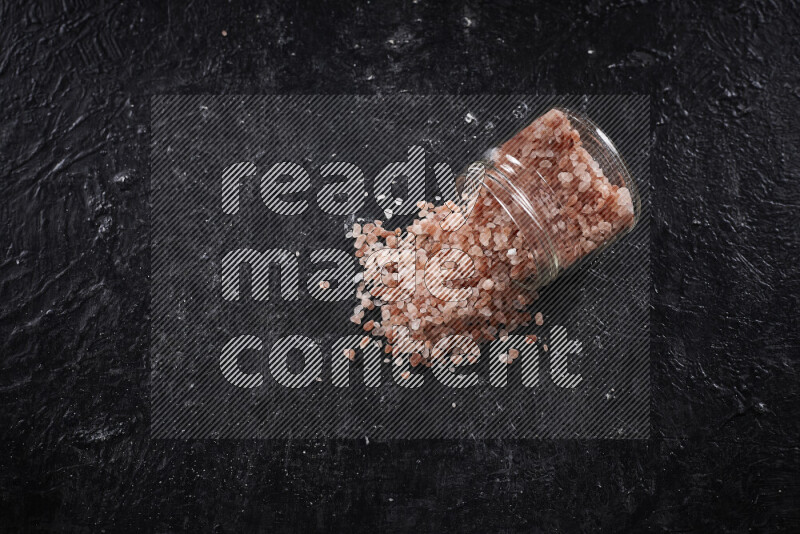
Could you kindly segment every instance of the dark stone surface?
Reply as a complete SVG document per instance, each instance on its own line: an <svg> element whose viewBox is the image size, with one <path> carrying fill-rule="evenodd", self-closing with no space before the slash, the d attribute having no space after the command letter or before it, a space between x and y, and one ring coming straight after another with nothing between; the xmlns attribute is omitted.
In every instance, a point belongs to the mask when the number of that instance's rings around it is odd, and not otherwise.
<svg viewBox="0 0 800 534"><path fill-rule="evenodd" d="M62 1L0 3L0 155L2 201L0 432L0 528L5 530L130 531L381 531L572 532L576 531L787 532L800 530L798 361L800 161L798 154L798 8L789 1L726 3L620 1L521 6L510 3L373 2L253 5L158 2L150 5ZM652 439L645 441L421 441L417 442L151 441L148 436L148 97L153 93L643 93L652 95L653 156Z"/></svg>

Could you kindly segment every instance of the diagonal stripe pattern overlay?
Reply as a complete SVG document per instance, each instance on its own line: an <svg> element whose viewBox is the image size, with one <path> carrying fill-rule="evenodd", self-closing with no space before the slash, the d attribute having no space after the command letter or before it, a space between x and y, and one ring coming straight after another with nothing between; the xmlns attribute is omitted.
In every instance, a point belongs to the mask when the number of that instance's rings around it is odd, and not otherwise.
<svg viewBox="0 0 800 534"><path fill-rule="evenodd" d="M649 98L637 95L573 96L484 95L470 96L195 96L152 97L151 198L151 433L154 438L307 438L330 437L382 439L449 438L581 438L644 439L650 435L649 329L650 255ZM380 322L381 309L365 310L362 325L350 320L359 305L355 290L364 275L354 253L353 226L381 221L388 230L410 226L422 200L441 205L455 196L457 175L552 107L566 108L589 116L613 142L633 175L641 202L641 217L633 230L611 246L573 266L541 290L527 310L544 318L463 353L470 356L445 369L410 364L363 331L368 318Z"/></svg>

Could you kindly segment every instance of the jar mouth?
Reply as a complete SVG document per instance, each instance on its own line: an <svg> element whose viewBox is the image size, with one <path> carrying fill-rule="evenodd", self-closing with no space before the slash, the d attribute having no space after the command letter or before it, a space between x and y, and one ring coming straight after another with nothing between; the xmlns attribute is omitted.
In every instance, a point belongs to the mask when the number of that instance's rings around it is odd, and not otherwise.
<svg viewBox="0 0 800 534"><path fill-rule="evenodd" d="M531 252L540 255L534 258L537 273L533 283L516 282L528 290L536 290L552 281L559 272L560 267L555 245L545 227L540 214L536 207L532 205L527 195L515 182L509 172L498 167L494 161L488 157L482 162L485 170L482 184L502 208L517 227L528 244ZM550 191L550 187L541 176L541 186Z"/></svg>

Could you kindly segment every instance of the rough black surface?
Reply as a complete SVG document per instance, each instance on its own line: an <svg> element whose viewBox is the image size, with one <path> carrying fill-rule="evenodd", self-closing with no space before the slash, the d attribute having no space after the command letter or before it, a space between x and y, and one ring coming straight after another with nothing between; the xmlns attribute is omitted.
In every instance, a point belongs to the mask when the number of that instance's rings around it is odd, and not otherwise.
<svg viewBox="0 0 800 534"><path fill-rule="evenodd" d="M150 6L65 0L62 2L0 2L0 175L2 182L0 313L2 368L0 375L0 528L7 530L128 531L451 531L502 532L604 531L787 532L800 530L799 363L800 157L798 153L798 9L790 1L726 3L624 1L546 4L403 2L220 4L160 2ZM644 441L235 442L151 441L148 436L148 97L153 93L643 93L652 95L653 156L652 439Z"/></svg>

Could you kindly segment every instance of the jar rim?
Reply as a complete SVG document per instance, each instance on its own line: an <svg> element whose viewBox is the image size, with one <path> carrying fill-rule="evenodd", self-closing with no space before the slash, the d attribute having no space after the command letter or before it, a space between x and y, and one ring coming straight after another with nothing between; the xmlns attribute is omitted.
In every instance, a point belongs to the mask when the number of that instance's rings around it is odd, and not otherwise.
<svg viewBox="0 0 800 534"><path fill-rule="evenodd" d="M536 260L537 273L536 278L536 283L525 288L534 290L551 282L557 275L560 268L559 261L555 246L536 209L531 205L526 196L514 183L512 179L490 159L488 158L483 161L485 171L483 180L484 186L488 178L494 187L486 186L488 191L518 228L530 246L532 251L540 250L545 252L544 257ZM533 233L528 226L518 219L520 214L515 214L510 205L512 203L521 209L527 221L536 227ZM500 196L501 192L506 194L511 199L511 203ZM552 191L549 185L542 178L542 185ZM502 191L496 191L497 186Z"/></svg>

